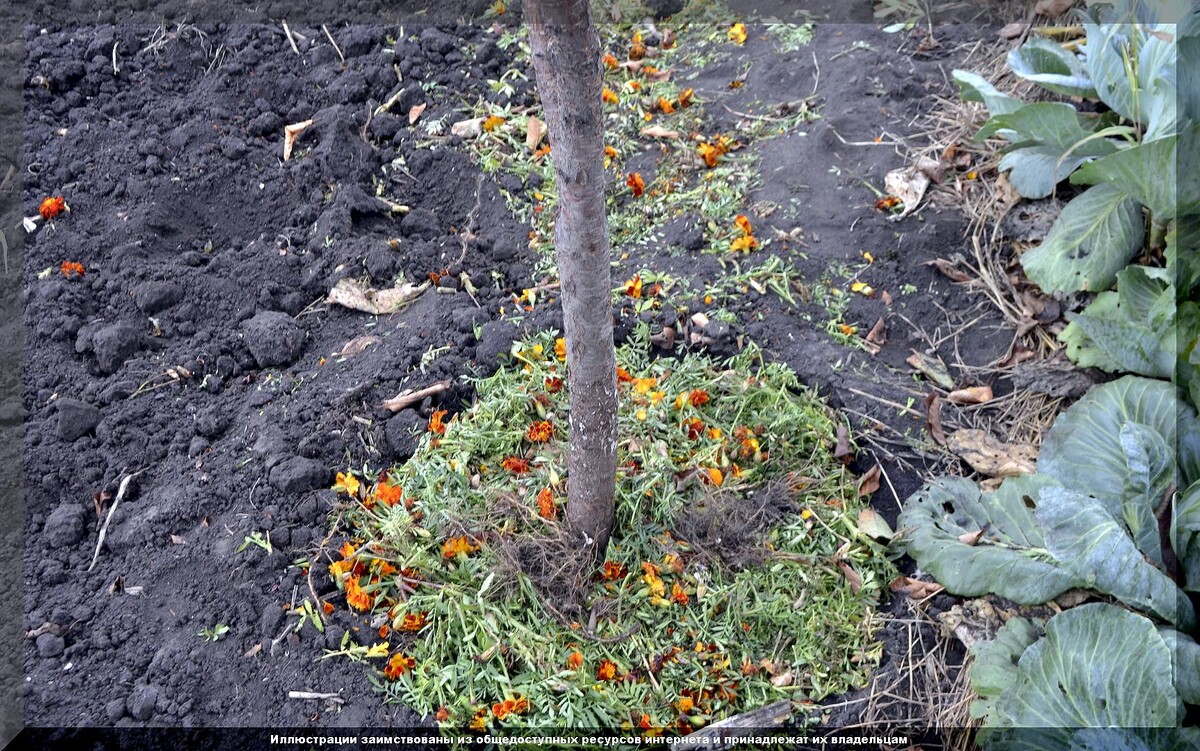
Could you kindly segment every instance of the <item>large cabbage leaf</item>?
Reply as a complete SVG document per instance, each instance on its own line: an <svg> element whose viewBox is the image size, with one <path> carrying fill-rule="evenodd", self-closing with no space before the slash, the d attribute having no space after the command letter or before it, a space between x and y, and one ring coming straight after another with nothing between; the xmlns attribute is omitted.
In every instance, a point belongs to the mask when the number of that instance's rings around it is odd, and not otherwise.
<svg viewBox="0 0 1200 751"><path fill-rule="evenodd" d="M1080 367L1095 367L1111 372L1128 372L1155 378L1172 378L1176 364L1176 293L1169 270L1133 264L1117 274L1117 292L1101 292L1082 312L1075 316L1058 337L1066 346L1067 356Z"/></svg>
<svg viewBox="0 0 1200 751"><path fill-rule="evenodd" d="M1133 376L1127 376L1096 387L1059 416L1043 441L1038 460L1038 471L1056 479L1063 486L1099 499L1113 518L1125 517L1124 507L1129 495L1128 481L1131 471L1126 447L1122 445L1122 427L1128 424L1139 425L1158 437L1168 453L1153 477L1148 478L1148 487L1163 488L1173 482L1176 487L1186 487L1200 477L1200 425L1195 410L1180 398L1176 387L1166 382ZM1147 498L1145 502L1157 507L1163 498Z"/></svg>
<svg viewBox="0 0 1200 751"><path fill-rule="evenodd" d="M1171 650L1151 620L1127 610L1101 602L1069 609L1046 622L1046 636L1026 648L1020 657L1010 686L992 701L980 739L990 751L1017 749L1045 750L1138 748L1109 742L1103 732L1081 733L1080 728L1138 728L1131 733L1143 739L1155 738L1144 747L1157 749L1159 738L1150 728L1172 728L1182 719L1183 707L1174 688Z"/></svg>
<svg viewBox="0 0 1200 751"><path fill-rule="evenodd" d="M1200 592L1200 481L1196 481L1177 495L1172 521L1172 540L1183 574L1183 589L1193 592Z"/></svg>
<svg viewBox="0 0 1200 751"><path fill-rule="evenodd" d="M1177 184L1176 155L1178 139L1173 134L1153 141L1144 142L1102 157L1083 165L1070 176L1070 183L1088 185L1108 183L1128 194L1150 210L1155 220L1164 225L1176 216Z"/></svg>
<svg viewBox="0 0 1200 751"><path fill-rule="evenodd" d="M1088 76L1087 69L1077 55L1066 50L1060 45L1042 37L1034 37L1020 47L1010 51L1007 60L1008 66L1016 75L1034 82L1051 91L1069 96L1096 98L1097 93Z"/></svg>
<svg viewBox="0 0 1200 751"><path fill-rule="evenodd" d="M1172 580L1149 561L1130 536L1126 528L1095 499L1061 487L1049 486L1041 491L1035 514L1039 524L1045 531L1046 546L1059 566L1083 581L1086 587L1116 597L1123 602L1187 629L1194 625L1194 613L1190 602Z"/></svg>
<svg viewBox="0 0 1200 751"><path fill-rule="evenodd" d="M1130 262L1144 245L1144 221L1139 204L1119 187L1105 183L1090 187L1066 205L1042 243L1022 256L1021 263L1028 276L1046 292L1102 291L1112 286L1118 272Z"/></svg>
<svg viewBox="0 0 1200 751"><path fill-rule="evenodd" d="M976 484L963 478L948 477L934 480L908 499L898 521L905 537L907 551L923 569L930 573L951 592L967 597L993 593L1023 604L1043 603L1074 587L1082 586L1082 580L1066 571L1051 557L1032 510L1041 491L1054 483L1048 477L1035 475L1009 478L996 491L982 494Z"/></svg>
<svg viewBox="0 0 1200 751"><path fill-rule="evenodd" d="M971 658L969 676L971 687L978 698L969 705L970 715L975 718L993 717L997 723L1003 720L997 716L995 704L999 697L1012 687L1019 677L1018 662L1024 651L1044 633L1044 622L1037 622L1021 617L1013 617L999 629L993 639L975 644L970 650Z"/></svg>

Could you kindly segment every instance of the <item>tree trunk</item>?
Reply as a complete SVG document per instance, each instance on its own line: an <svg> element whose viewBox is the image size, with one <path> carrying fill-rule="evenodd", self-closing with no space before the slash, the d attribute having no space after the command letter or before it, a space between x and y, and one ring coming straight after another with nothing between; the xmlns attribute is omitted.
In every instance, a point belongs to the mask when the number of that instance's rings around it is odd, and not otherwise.
<svg viewBox="0 0 1200 751"><path fill-rule="evenodd" d="M600 48L587 0L524 0L523 9L529 30L535 80L544 109L558 193L554 238L561 288L567 356L570 421L566 521L585 536L582 540L598 560L605 551L613 526L616 467L616 421L617 401L611 296L610 245L605 205L604 134Z"/></svg>

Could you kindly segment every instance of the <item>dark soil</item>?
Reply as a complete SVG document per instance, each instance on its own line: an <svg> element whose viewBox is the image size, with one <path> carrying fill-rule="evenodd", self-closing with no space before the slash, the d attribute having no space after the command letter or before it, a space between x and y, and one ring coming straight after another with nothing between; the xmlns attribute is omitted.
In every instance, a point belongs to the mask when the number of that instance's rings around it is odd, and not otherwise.
<svg viewBox="0 0 1200 751"><path fill-rule="evenodd" d="M24 263L27 300L25 625L34 632L25 650L27 720L39 726L386 726L418 719L369 690L363 666L342 659L316 660L360 624L339 607L323 638L307 625L298 638L283 606L304 600L310 585L294 562L311 554L327 532L334 471L404 461L413 450L409 429L422 424L435 406L453 409L471 395L461 381L439 399L393 415L377 405L403 389L495 369L520 329L501 320L499 309L532 280L526 228L509 216L494 178L480 175L456 137L424 150L404 113L425 101L421 124L445 116L455 122L462 102L481 98L508 60L481 27L425 27L417 43L386 44L397 28L333 26L345 63L317 27L302 25L298 57L278 24L201 26L149 50L155 27L103 26L26 34L27 216L45 195L65 195L72 212L28 238ZM967 310L979 300L922 263L964 249L962 218L931 208L895 224L874 209L875 197L858 179L877 185L903 159L888 146L843 146L888 134L903 136L932 93L944 94L958 44L979 31L940 27L941 52L915 53L917 42L867 26L822 26L812 44L785 56L753 36L745 51L755 62L744 89L729 91L730 70L705 70L694 84L722 128L747 107L803 99L812 93L817 58L821 115L806 131L763 144L764 185L753 198L781 206L762 223L804 230L806 258L793 256L811 281L870 252L876 260L860 277L894 300L856 298L847 317L868 328L881 316L888 320L889 340L877 357L836 344L823 329L828 314L809 303L797 309L753 292L735 309L744 333L839 405L891 426L920 432L922 424L852 389L904 404L912 379L903 359L928 345L914 329L960 326L940 311ZM364 277L385 288L398 274L419 282L434 272L440 284L399 314L377 318L320 303L343 277ZM1002 354L1012 338L987 317L964 336L939 345L945 361L981 366ZM923 478L887 457L861 456L860 469L882 460L890 480L875 501L888 518ZM702 275L712 258L685 258L664 246L633 255L617 275L648 266ZM124 477L138 472L114 514L94 569L88 570L104 514ZM290 161L281 162L282 126L311 118ZM524 318L526 329L560 327L561 316L550 307ZM411 212L401 221L374 198L376 181ZM287 691L337 692L343 702L287 700ZM363 354L339 356L346 343L366 335L377 338ZM321 562L310 578L319 595L333 591ZM403 86L393 115L367 115ZM83 263L85 276L66 278L57 269L66 260ZM219 623L231 631L215 643L196 632ZM269 538L273 553L249 543L255 533ZM473 297L459 287L463 271L479 291ZM860 40L871 46L832 59Z"/></svg>

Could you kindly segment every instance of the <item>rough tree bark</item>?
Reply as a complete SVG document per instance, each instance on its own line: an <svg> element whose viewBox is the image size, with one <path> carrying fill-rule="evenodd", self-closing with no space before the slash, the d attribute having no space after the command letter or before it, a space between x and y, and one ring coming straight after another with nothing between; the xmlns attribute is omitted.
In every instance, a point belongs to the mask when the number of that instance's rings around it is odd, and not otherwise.
<svg viewBox="0 0 1200 751"><path fill-rule="evenodd" d="M566 523L583 533L596 559L604 554L613 527L616 466L616 423L617 401L611 295L610 247L605 202L601 54L588 0L525 0L522 7L528 25L536 84L543 105L559 196L554 234L566 339L570 419Z"/></svg>

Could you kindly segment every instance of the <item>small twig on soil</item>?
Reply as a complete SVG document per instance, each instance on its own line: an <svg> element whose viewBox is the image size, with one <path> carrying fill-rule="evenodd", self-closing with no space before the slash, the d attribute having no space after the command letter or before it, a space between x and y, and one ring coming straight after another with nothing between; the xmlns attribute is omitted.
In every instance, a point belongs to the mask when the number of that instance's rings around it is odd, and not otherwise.
<svg viewBox="0 0 1200 751"><path fill-rule="evenodd" d="M477 177L475 189L475 200L473 205L466 218L465 226L459 233L459 238L461 249L460 255L452 265L457 266L463 262L467 253L468 243L476 237L473 231L476 219L475 215L481 205L482 188L484 173L481 172Z"/></svg>
<svg viewBox="0 0 1200 751"><path fill-rule="evenodd" d="M100 530L95 550L90 564L87 570L89 572L93 570L97 562L103 544L105 540L108 528L120 502L126 494L130 483L133 478L145 471L143 469L125 476L120 483L119 488L108 514Z"/></svg>
<svg viewBox="0 0 1200 751"><path fill-rule="evenodd" d="M859 141L851 142L847 141L838 133L836 129L831 126L828 128L842 144L850 146L904 146L905 144L900 141Z"/></svg>
<svg viewBox="0 0 1200 751"><path fill-rule="evenodd" d="M292 32L285 20L281 22L281 23L290 45L292 49L298 56L301 54L299 50Z"/></svg>
<svg viewBox="0 0 1200 751"><path fill-rule="evenodd" d="M818 61L814 51L812 53L812 57L814 64L815 73L814 74L814 81L812 93L810 94L810 98L816 95L818 87L820 75L820 70Z"/></svg>
<svg viewBox="0 0 1200 751"><path fill-rule="evenodd" d="M622 642L640 630L640 624L636 623L621 634L611 637L599 637L581 630L577 633L581 636L593 642L604 644L613 644Z"/></svg>
<svg viewBox="0 0 1200 751"><path fill-rule="evenodd" d="M345 65L345 58L340 48L325 25L321 25L322 30L333 46L342 64Z"/></svg>
<svg viewBox="0 0 1200 751"><path fill-rule="evenodd" d="M886 405L894 408L898 410L902 413L909 413L916 417L924 417L921 413L915 409L911 408L872 394L871 394L852 387L848 389L850 392L866 398L872 399Z"/></svg>
<svg viewBox="0 0 1200 751"><path fill-rule="evenodd" d="M307 700L328 700L340 704L344 703L344 699L341 698L339 694L333 693L324 693L305 691L288 691L288 699Z"/></svg>
<svg viewBox="0 0 1200 751"><path fill-rule="evenodd" d="M450 387L450 380L439 382L425 388L416 390L405 390L394 397L381 403L381 408L394 412L398 412L415 403L419 402L426 397L447 391Z"/></svg>
<svg viewBox="0 0 1200 751"><path fill-rule="evenodd" d="M6 236L3 230L0 230L0 248L2 248L3 254L4 270L6 275L9 271L8 246Z"/></svg>
<svg viewBox="0 0 1200 751"><path fill-rule="evenodd" d="M779 727L788 721L792 714L792 700L785 699L773 704L727 718L689 734L685 739L694 739L697 745L702 744L714 748L722 748L736 745L745 736L754 735L764 727Z"/></svg>
<svg viewBox="0 0 1200 751"><path fill-rule="evenodd" d="M117 48L119 44L119 41L113 43L114 44L112 48L112 67L114 75L120 74L120 69L117 60Z"/></svg>

